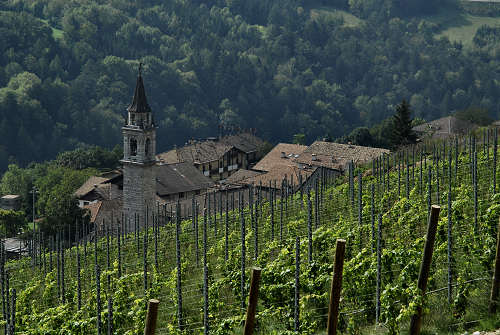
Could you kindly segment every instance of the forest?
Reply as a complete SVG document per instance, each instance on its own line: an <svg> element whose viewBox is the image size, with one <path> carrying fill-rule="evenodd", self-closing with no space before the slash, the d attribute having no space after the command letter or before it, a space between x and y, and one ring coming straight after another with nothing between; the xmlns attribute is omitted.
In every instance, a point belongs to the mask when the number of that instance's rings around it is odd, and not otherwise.
<svg viewBox="0 0 500 335"><path fill-rule="evenodd" d="M319 138L334 139L342 137L359 127L369 127L389 117L402 99L408 99L416 117L430 120L470 106L485 109L496 119L499 109L499 48L495 29L479 29L470 48L436 35L441 27L425 18L428 13L458 6L453 1L341 0L329 1L271 0L173 0L164 2L115 0L76 1L52 0L12 0L0 3L0 171L5 171L10 162L25 166L31 162L54 159L58 153L85 145L97 145L110 149L121 142L121 131L126 107L131 101L139 61L144 63L145 86L158 128L158 150L165 150L191 139L217 135L223 125L226 131L243 128L255 128L259 136L271 142L292 141L293 134L304 134L307 143ZM349 13L352 20L331 13Z"/></svg>

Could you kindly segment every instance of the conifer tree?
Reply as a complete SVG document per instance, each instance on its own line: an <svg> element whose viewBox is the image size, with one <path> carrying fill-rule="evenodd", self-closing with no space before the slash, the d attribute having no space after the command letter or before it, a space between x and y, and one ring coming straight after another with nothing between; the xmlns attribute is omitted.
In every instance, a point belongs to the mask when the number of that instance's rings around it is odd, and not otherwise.
<svg viewBox="0 0 500 335"><path fill-rule="evenodd" d="M404 99L396 108L396 112L393 118L392 141L393 146L395 147L413 144L416 143L417 136L412 129L412 123L410 106L408 102Z"/></svg>

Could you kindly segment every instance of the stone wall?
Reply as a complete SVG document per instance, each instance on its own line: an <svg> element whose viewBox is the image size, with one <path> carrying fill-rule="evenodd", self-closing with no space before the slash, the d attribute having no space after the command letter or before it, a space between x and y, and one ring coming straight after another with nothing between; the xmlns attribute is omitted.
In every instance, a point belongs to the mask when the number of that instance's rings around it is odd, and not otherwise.
<svg viewBox="0 0 500 335"><path fill-rule="evenodd" d="M123 211L125 216L133 221L136 214L139 218L139 223L141 227L145 227L145 214L147 210L152 211L155 207L155 178L152 164L148 165L129 163L124 163L123 168L124 181L123 182Z"/></svg>

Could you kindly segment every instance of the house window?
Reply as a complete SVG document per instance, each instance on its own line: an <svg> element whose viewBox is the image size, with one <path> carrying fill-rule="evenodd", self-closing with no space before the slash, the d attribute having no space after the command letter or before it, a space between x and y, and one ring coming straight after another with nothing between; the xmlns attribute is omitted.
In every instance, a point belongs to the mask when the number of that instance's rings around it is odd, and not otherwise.
<svg viewBox="0 0 500 335"><path fill-rule="evenodd" d="M180 192L179 195L179 197L180 199L184 198L184 192Z"/></svg>
<svg viewBox="0 0 500 335"><path fill-rule="evenodd" d="M137 154L137 140L133 138L131 139L130 140L130 152L131 156L136 156Z"/></svg>

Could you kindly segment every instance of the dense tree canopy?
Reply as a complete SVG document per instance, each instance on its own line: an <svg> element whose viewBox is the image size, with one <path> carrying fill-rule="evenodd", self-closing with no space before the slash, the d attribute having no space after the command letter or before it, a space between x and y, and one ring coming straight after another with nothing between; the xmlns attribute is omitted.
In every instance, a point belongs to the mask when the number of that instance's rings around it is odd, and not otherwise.
<svg viewBox="0 0 500 335"><path fill-rule="evenodd" d="M7 229L7 233L12 234L24 225L26 218L30 220L33 216L33 188L35 191L35 204L36 218L43 218L42 227L45 232L52 234L65 226L72 225L76 222L83 223L86 219L86 213L78 207L74 194L75 190L79 187L90 177L99 173L96 168L107 169L115 167L118 162L116 151L109 151L96 147L89 147L61 153L55 160L42 163L32 164L26 168L22 168L14 164L10 164L0 180L0 194L19 194L22 198L22 212L0 212L0 230L3 229L1 225L12 227ZM76 155L76 162L68 161Z"/></svg>
<svg viewBox="0 0 500 335"><path fill-rule="evenodd" d="M24 212L20 211L8 210L0 209L0 233L3 236L10 236L14 235L19 232L22 228L26 226L26 220Z"/></svg>
<svg viewBox="0 0 500 335"><path fill-rule="evenodd" d="M320 1L288 0L253 0L239 1L217 0L175 0L163 2L118 0L87 1L67 0L17 0L0 3L0 172L14 161L21 165L56 157L59 152L71 149L83 143L111 148L120 143L125 109L131 100L138 62L143 61L146 90L158 129L159 151L191 139L217 135L219 125L257 129L259 135L270 141L289 141L293 134L304 134L306 142L321 138L337 138L359 127L371 126L394 114L396 105L404 98L408 99L416 117L431 119L446 115L451 111L476 106L487 110L497 118L500 107L499 52L495 51L496 40L493 30L481 29L470 51L444 38L434 38L439 28L419 16L445 5L445 1L351 0ZM322 6L342 8L358 16L359 23L347 23L339 15L311 10ZM358 130L357 138L367 141L366 130Z"/></svg>

